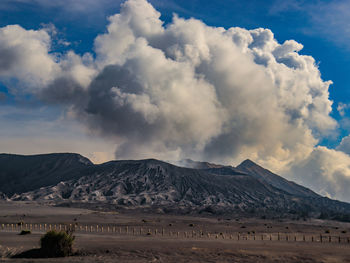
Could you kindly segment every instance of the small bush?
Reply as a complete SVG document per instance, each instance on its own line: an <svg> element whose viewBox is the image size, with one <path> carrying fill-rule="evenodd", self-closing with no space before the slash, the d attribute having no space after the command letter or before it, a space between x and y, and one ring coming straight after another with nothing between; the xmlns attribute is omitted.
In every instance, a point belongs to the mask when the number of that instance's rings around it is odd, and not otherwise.
<svg viewBox="0 0 350 263"><path fill-rule="evenodd" d="M191 223L190 222L189 227L194 227L194 225L195 224Z"/></svg>
<svg viewBox="0 0 350 263"><path fill-rule="evenodd" d="M41 251L44 257L63 257L71 255L73 251L73 243L75 238L72 234L72 231L64 231L58 232L53 230L48 232L42 237L40 241L41 245Z"/></svg>
<svg viewBox="0 0 350 263"><path fill-rule="evenodd" d="M345 230L341 231L341 233L346 234L347 232L348 231Z"/></svg>
<svg viewBox="0 0 350 263"><path fill-rule="evenodd" d="M331 232L329 230L325 230L325 233L328 234Z"/></svg>
<svg viewBox="0 0 350 263"><path fill-rule="evenodd" d="M21 235L26 235L31 234L31 231L29 230L23 230L18 234Z"/></svg>

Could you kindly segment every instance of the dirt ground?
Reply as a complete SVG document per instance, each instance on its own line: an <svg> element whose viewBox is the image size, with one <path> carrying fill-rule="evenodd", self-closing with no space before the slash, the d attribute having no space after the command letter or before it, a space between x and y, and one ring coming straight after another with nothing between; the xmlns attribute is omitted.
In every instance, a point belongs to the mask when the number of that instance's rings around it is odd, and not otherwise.
<svg viewBox="0 0 350 263"><path fill-rule="evenodd" d="M51 207L29 203L0 203L0 225L21 222L28 224L37 224L37 229L32 230L32 234L23 236L18 235L19 230L10 228L0 229L0 262L149 262L255 262L323 262L331 263L350 262L350 243L346 242L350 234L350 224L331 221L314 220L300 221L249 219L224 217L182 216L155 214L146 214L131 212L97 212L84 209ZM11 259L10 256L26 250L38 247L40 238L44 233L44 229L39 229L38 224L56 225L61 224L77 224L75 249L78 255L62 259ZM323 243L319 239L319 235L323 235ZM90 231L84 231L87 225ZM92 225L95 229L90 232ZM100 232L96 232L97 225ZM328 242L331 235L331 243Z"/></svg>

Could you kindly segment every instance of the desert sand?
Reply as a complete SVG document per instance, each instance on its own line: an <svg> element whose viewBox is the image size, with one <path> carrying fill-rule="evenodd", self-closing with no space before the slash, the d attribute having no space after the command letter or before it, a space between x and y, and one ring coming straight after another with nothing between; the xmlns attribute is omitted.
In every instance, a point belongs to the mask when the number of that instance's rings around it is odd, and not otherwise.
<svg viewBox="0 0 350 263"><path fill-rule="evenodd" d="M86 209L54 207L27 202L5 202L0 204L0 225L4 224L5 228L0 230L0 262L154 262L328 262L350 262L350 244L348 240L350 236L350 224L334 221L314 220L267 220L251 218L241 218L226 216L194 215L190 216L158 214L145 214L131 210L113 211L94 211ZM76 240L75 245L76 255L67 258L49 259L12 259L11 256L26 250L39 247L40 237L45 233L44 224L46 224L46 229L60 226L76 225ZM32 227L32 234L23 236L18 235L20 226L16 226L15 222L22 222ZM10 227L14 223L14 230ZM322 243L319 241L322 234Z"/></svg>

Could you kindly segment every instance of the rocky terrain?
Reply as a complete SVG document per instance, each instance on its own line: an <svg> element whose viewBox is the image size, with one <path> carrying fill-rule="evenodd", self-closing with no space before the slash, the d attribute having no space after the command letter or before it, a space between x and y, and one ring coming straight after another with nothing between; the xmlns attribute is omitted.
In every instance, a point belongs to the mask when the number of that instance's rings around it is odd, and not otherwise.
<svg viewBox="0 0 350 263"><path fill-rule="evenodd" d="M193 168L180 167L154 159L113 161L98 165L94 165L87 159L77 154L55 154L31 156L4 155L0 155L0 190L3 194L5 200L8 195L12 201L42 201L60 204L64 203L81 204L106 204L119 207L153 209L163 212L204 213L214 214L223 213L241 213L272 217L290 216L295 217L316 217L349 220L350 204L337 201L322 197L308 189L287 180L263 168L249 160L245 161L237 167L218 165L207 163L186 162Z"/></svg>

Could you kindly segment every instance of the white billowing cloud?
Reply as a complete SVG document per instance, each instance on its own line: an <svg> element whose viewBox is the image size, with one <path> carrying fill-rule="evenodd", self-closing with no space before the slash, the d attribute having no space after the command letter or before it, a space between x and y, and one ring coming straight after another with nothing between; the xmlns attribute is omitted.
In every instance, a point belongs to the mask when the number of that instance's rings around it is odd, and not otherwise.
<svg viewBox="0 0 350 263"><path fill-rule="evenodd" d="M24 88L36 89L37 87L46 85L53 80L55 73L58 69L53 56L49 55L51 39L48 33L44 30L27 30L17 25L10 25L0 29L0 75L3 81L5 80L10 81L14 78L21 82L25 83Z"/></svg>
<svg viewBox="0 0 350 263"><path fill-rule="evenodd" d="M289 175L298 182L306 186L311 188L319 193L329 197L338 199L350 202L350 197L349 193L350 185L350 156L343 152L319 146L315 148L308 158L306 158L303 162L299 163L292 168Z"/></svg>
<svg viewBox="0 0 350 263"><path fill-rule="evenodd" d="M211 27L196 19L185 20L175 16L172 22L165 27L159 18L160 14L148 2L141 0L131 0L123 3L120 14L112 16L106 33L97 37L95 43L98 64L100 68L113 64L128 71L138 88L118 87L117 81L108 88L109 96L116 98L109 104L116 108L126 110L129 116L136 115L125 123L114 113L115 119L106 120L107 112L100 116L90 114L89 118L104 124L109 121L114 121L125 127L131 124L132 133L115 125L107 132L127 138L125 148L131 156L142 154L138 148L141 144L149 145L149 154L154 154L153 143L162 144L160 156L176 151L180 156L206 159L229 162L247 157L252 158L278 171L292 162L307 157L317 142L317 135L325 133L334 128L336 123L329 115L332 103L328 97L328 88L331 82L323 82L313 57L297 54L304 46L292 40L280 44L275 40L272 32L267 29L246 30L241 28L232 28L228 29ZM101 103L97 104L90 101L91 112L95 112ZM133 119L137 119L138 123L130 124ZM117 151L122 157L124 152Z"/></svg>
<svg viewBox="0 0 350 263"><path fill-rule="evenodd" d="M337 111L338 111L340 116L343 117L344 117L345 113L345 112L350 106L349 104L347 104L340 102L339 104L338 102Z"/></svg>
<svg viewBox="0 0 350 263"><path fill-rule="evenodd" d="M50 49L51 47L51 37L49 33L53 29L27 30L18 25L10 25L0 29L0 75L1 81L5 83L11 89L13 93L17 93L20 88L22 93L32 93L37 94L43 89L50 85L56 80L60 78L70 78L83 87L87 87L95 74L95 71L91 55L86 53L82 58L70 50L67 54L61 55L52 53Z"/></svg>
<svg viewBox="0 0 350 263"><path fill-rule="evenodd" d="M341 151L349 155L350 155L350 135L347 136L345 136L340 143L336 148L338 151Z"/></svg>
<svg viewBox="0 0 350 263"><path fill-rule="evenodd" d="M34 63L39 56L43 56L42 65L44 72L31 67L22 67L15 61L11 67L0 67L0 75L19 79L27 73L40 83L37 95L47 102L64 105L72 116L87 126L92 133L102 135L117 145L116 154L117 158L150 158L170 159L190 158L234 164L248 157L275 171L287 173L291 169L299 174L296 178L306 178L314 164L324 167L314 171L309 178L317 178L320 187L315 189L339 198L344 198L344 194L337 195L337 182L348 182L347 165L340 168L336 165L326 169L327 157L348 161L346 153L319 147L315 148L319 139L334 129L338 123L329 116L332 109L328 89L331 82L322 80L317 65L312 57L299 54L303 46L292 39L279 44L270 30L261 28L252 30L234 27L227 29L219 27L211 27L196 19L184 19L174 16L173 21L165 26L160 19L160 14L146 0L129 0L122 5L120 13L110 17L106 33L98 36L95 41L95 60L89 53L81 57L72 51L56 57L50 55L50 36L42 31L28 31L16 26L6 30L19 30L24 35L44 35L40 38L28 37L28 41L36 44L37 49L27 50L24 38L18 37L18 48L8 45L15 58L25 58L27 63ZM0 46L10 41L5 35L0 40ZM94 152L97 157L106 156L98 150ZM306 179L302 182L313 184Z"/></svg>
<svg viewBox="0 0 350 263"><path fill-rule="evenodd" d="M161 14L154 9L147 1L131 0L121 5L121 13L110 17L109 18L110 23L107 28L108 33L97 37L95 41L95 49L98 56L98 60L103 66L111 64L121 64L125 62L126 56L127 54L134 45L136 40L138 37L151 38L158 35L165 30L162 26L163 22L159 19Z"/></svg>

